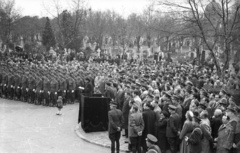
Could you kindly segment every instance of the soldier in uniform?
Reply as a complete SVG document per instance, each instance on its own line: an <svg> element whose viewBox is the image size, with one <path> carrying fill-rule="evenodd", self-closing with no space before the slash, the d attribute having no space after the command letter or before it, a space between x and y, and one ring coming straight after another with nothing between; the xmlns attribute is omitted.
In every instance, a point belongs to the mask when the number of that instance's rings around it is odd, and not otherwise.
<svg viewBox="0 0 240 153"><path fill-rule="evenodd" d="M42 104L43 96L43 80L39 75L36 79L36 97L35 104L40 105L38 104Z"/></svg>
<svg viewBox="0 0 240 153"><path fill-rule="evenodd" d="M147 153L161 153L161 152L160 148L156 145L157 141L158 141L156 137L151 134L148 134L146 140L146 142L148 149Z"/></svg>
<svg viewBox="0 0 240 153"><path fill-rule="evenodd" d="M89 78L84 79L86 80L84 92L85 94L85 96L90 96L88 97L92 96L93 92L93 86L91 82L91 79Z"/></svg>
<svg viewBox="0 0 240 153"><path fill-rule="evenodd" d="M69 103L70 103L70 96L69 83L70 77L66 75L65 75L67 87L66 94L66 104Z"/></svg>
<svg viewBox="0 0 240 153"><path fill-rule="evenodd" d="M8 97L7 98L11 100L13 99L14 89L14 78L12 73L10 71L8 78Z"/></svg>
<svg viewBox="0 0 240 153"><path fill-rule="evenodd" d="M66 98L67 84L66 80L65 80L63 76L60 80L59 90L59 94L57 95L60 95L62 97L63 105L66 105Z"/></svg>
<svg viewBox="0 0 240 153"><path fill-rule="evenodd" d="M58 81L54 78L52 78L50 84L50 106L56 106L57 98L58 85Z"/></svg>
<svg viewBox="0 0 240 153"><path fill-rule="evenodd" d="M8 72L6 71L4 71L2 78L3 78L2 81L3 89L2 87L3 98L7 98L8 94L7 96L7 91L8 77Z"/></svg>
<svg viewBox="0 0 240 153"><path fill-rule="evenodd" d="M28 86L27 88L28 81L27 74L24 74L21 79L21 100L24 102L28 101L27 100L27 92L28 88L27 90Z"/></svg>
<svg viewBox="0 0 240 153"><path fill-rule="evenodd" d="M71 77L69 77L69 89L68 87L69 93L69 103L73 104L75 99L75 91L76 85L75 80Z"/></svg>
<svg viewBox="0 0 240 153"><path fill-rule="evenodd" d="M28 103L34 103L35 98L35 94L36 86L35 79L33 75L30 75L29 77L28 86L29 84L28 98Z"/></svg>
<svg viewBox="0 0 240 153"><path fill-rule="evenodd" d="M76 85L75 90L75 99L77 102L80 98L80 88L79 90L80 84L80 78L76 76L78 75L75 73L74 78L75 76L75 81Z"/></svg>
<svg viewBox="0 0 240 153"><path fill-rule="evenodd" d="M20 100L20 85L21 81L20 78L19 73L16 73L14 76L15 87L14 98L16 100Z"/></svg>
<svg viewBox="0 0 240 153"><path fill-rule="evenodd" d="M1 68L0 69L0 97L2 97L2 86L3 88L2 80L3 80L2 76L3 72L2 65L0 63Z"/></svg>
<svg viewBox="0 0 240 153"><path fill-rule="evenodd" d="M50 82L48 78L46 77L44 77L43 84L43 92L44 96L43 105L47 105L48 106L49 105L50 97Z"/></svg>

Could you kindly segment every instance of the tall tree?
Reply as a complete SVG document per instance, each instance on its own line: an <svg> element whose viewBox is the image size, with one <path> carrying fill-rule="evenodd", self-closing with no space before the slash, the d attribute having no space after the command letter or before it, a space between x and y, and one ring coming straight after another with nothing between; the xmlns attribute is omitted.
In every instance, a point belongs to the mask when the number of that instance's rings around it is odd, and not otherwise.
<svg viewBox="0 0 240 153"><path fill-rule="evenodd" d="M64 45L65 47L69 47L69 45L73 38L74 33L72 19L71 13L66 10L64 10L62 14L62 20L61 24L62 28L62 32L64 41Z"/></svg>
<svg viewBox="0 0 240 153"><path fill-rule="evenodd" d="M10 0L4 1L6 0L1 0L0 3L0 37L3 43L7 45L8 46L11 42L12 44L13 28L13 27L15 23L19 18L20 16L18 11L16 10L15 6L15 2L14 0Z"/></svg>
<svg viewBox="0 0 240 153"><path fill-rule="evenodd" d="M240 21L238 17L240 10L240 4L233 5L234 0L212 0L212 2L208 3L210 1L204 0L187 0L186 3L178 2L180 3L170 2L169 0L158 2L166 7L174 8L175 12L179 9L179 13L178 18L180 15L183 20L181 20L190 23L195 27L197 27L199 32L194 34L195 36L200 37L204 44L209 51L219 74L223 74L229 66L231 50L232 43L234 42L236 38L232 36L238 31L236 30L240 28ZM219 49L223 51L224 59L220 63L219 54Z"/></svg>
<svg viewBox="0 0 240 153"><path fill-rule="evenodd" d="M63 9L67 7L63 5L60 0L51 0L49 1L53 4L48 7L46 7L46 11L53 17L52 24L53 22L53 28L56 35L56 39L58 43L58 45L62 48L69 48L73 49L78 50L81 48L82 44L82 40L86 31L84 27L85 21L87 16L90 9L86 9L86 0L70 0L69 3L68 9L69 10Z"/></svg>
<svg viewBox="0 0 240 153"><path fill-rule="evenodd" d="M56 44L56 43L53 31L52 30L52 29L49 18L47 16L46 21L45 28L42 35L42 41L43 45L47 48L47 51L50 47L54 47Z"/></svg>

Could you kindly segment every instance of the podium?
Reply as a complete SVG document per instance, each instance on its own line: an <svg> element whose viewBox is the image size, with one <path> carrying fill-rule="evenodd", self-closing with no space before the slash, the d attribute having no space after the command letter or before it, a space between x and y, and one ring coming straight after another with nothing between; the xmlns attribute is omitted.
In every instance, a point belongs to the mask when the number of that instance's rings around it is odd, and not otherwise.
<svg viewBox="0 0 240 153"><path fill-rule="evenodd" d="M108 112L110 108L109 106L110 100L110 98L102 98L100 94L96 95L94 95L91 97L87 97L82 94L81 97L81 99L79 103L79 112L78 123L81 122L81 126L83 130L87 133L90 132L107 131L108 129Z"/></svg>

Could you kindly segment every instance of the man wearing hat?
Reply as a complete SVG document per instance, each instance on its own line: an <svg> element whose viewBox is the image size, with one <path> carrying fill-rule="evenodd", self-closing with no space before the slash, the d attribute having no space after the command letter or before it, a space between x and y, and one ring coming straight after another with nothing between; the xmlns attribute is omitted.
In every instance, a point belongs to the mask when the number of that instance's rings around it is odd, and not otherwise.
<svg viewBox="0 0 240 153"><path fill-rule="evenodd" d="M139 108L136 104L135 102L132 106L132 107L129 114L129 120L128 131L130 143L130 146L129 146L133 153L137 153L135 152L141 153L141 142L142 132L144 128L144 124L145 125L143 120L142 113L140 113Z"/></svg>
<svg viewBox="0 0 240 153"><path fill-rule="evenodd" d="M207 103L206 103L203 101L199 103L198 108L198 112L201 113L204 109L205 111L207 107Z"/></svg>
<svg viewBox="0 0 240 153"><path fill-rule="evenodd" d="M144 140L147 136L147 134L154 134L156 118L156 114L155 113L151 108L152 107L150 103L148 102L144 104L144 110L142 114L144 123L145 123L145 125L142 135L142 143L143 151L146 152L147 150L147 145Z"/></svg>
<svg viewBox="0 0 240 153"><path fill-rule="evenodd" d="M28 102L30 103L34 103L35 95L36 84L35 79L31 74L28 79L28 86L29 90L28 93Z"/></svg>
<svg viewBox="0 0 240 153"><path fill-rule="evenodd" d="M170 113L171 114L169 119L167 123L167 127L166 134L167 138L170 148L171 153L176 153L177 151L178 146L177 141L178 141L178 137L180 130L181 120L179 116L176 112L177 107L173 105L169 105L168 108L168 109Z"/></svg>
<svg viewBox="0 0 240 153"><path fill-rule="evenodd" d="M175 107L176 105L176 111L175 111L179 116L182 121L183 111L182 106L180 104L180 96L176 95L173 95L172 98L172 102Z"/></svg>
<svg viewBox="0 0 240 153"><path fill-rule="evenodd" d="M85 85L85 89L84 90L85 96L89 96L88 97L92 96L93 92L93 87L94 89L92 82L91 84L91 79L90 78L86 78L85 81L86 81Z"/></svg>
<svg viewBox="0 0 240 153"><path fill-rule="evenodd" d="M41 104L43 99L43 80L39 75L36 80L36 102L37 104Z"/></svg>
<svg viewBox="0 0 240 153"><path fill-rule="evenodd" d="M110 109L111 109L108 113L108 121L109 119L108 129L109 137L111 141L111 153L114 153L115 151L115 141L116 143L116 147L117 153L119 153L120 149L119 138L120 140L121 133L123 122L123 118L121 110L117 109L117 103L115 101L111 101L110 104Z"/></svg>
<svg viewBox="0 0 240 153"><path fill-rule="evenodd" d="M68 82L68 86L69 84L68 89L68 101L67 99L68 103L69 103L73 104L75 100L75 92L76 84L75 80L71 77L69 77Z"/></svg>
<svg viewBox="0 0 240 153"><path fill-rule="evenodd" d="M225 89L221 89L220 93L218 94L221 96L220 103L227 104L228 106L228 102L227 93Z"/></svg>
<svg viewBox="0 0 240 153"><path fill-rule="evenodd" d="M153 102L153 98L154 98L153 94L149 93L148 93L146 97L143 101L143 104L148 103L149 103Z"/></svg>
<svg viewBox="0 0 240 153"><path fill-rule="evenodd" d="M218 138L216 139L217 143L217 152L224 152L228 153L231 148L232 150L234 139L234 135L236 128L237 122L235 113L236 113L235 109L231 106L229 106L226 111L226 115L229 119L228 122L221 125L218 131ZM227 131L229 132L226 132Z"/></svg>
<svg viewBox="0 0 240 153"><path fill-rule="evenodd" d="M123 123L123 127L125 130L125 135L127 139L128 137L128 130L129 116L129 112L131 108L129 104L131 100L131 92L127 90L125 90L124 93L124 97L123 101L124 100L122 108L123 117L124 121Z"/></svg>
<svg viewBox="0 0 240 153"><path fill-rule="evenodd" d="M122 90L122 86L123 85L119 84L117 86L117 92L115 100L117 102L118 106L118 107L121 111L123 106L124 101L124 97L125 93L123 89Z"/></svg>
<svg viewBox="0 0 240 153"><path fill-rule="evenodd" d="M15 87L15 97L14 95L15 99L16 100L20 100L20 77L18 73L16 73L14 77Z"/></svg>
<svg viewBox="0 0 240 153"><path fill-rule="evenodd" d="M111 83L109 82L107 82L105 88L106 86L106 92L105 90L104 97L105 97L109 98L113 100L115 99L114 91L112 90Z"/></svg>
<svg viewBox="0 0 240 153"><path fill-rule="evenodd" d="M28 80L28 78L26 74L24 74L21 79L21 97L22 101L27 101L27 89L28 87L27 86L28 82L27 84Z"/></svg>
<svg viewBox="0 0 240 153"><path fill-rule="evenodd" d="M156 145L157 141L158 141L156 137L151 134L148 134L146 140L146 142L148 149L147 153L161 153L161 152L160 148Z"/></svg>

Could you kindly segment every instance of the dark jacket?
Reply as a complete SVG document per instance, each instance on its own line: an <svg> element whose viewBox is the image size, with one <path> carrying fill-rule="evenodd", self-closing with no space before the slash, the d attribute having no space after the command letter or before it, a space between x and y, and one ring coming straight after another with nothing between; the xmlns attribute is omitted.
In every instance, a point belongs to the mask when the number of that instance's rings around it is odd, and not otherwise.
<svg viewBox="0 0 240 153"><path fill-rule="evenodd" d="M167 137L177 137L178 135L178 131L180 130L180 126L181 120L178 114L176 113L175 113L171 115L167 123L167 127L166 134Z"/></svg>
<svg viewBox="0 0 240 153"><path fill-rule="evenodd" d="M138 133L139 132L143 131L144 127L144 123L143 118L141 113L137 112L135 113L130 113L129 118L129 122L128 131L129 137L137 137L139 136Z"/></svg>
<svg viewBox="0 0 240 153"><path fill-rule="evenodd" d="M115 101L117 102L119 110L120 109L121 110L123 106L124 100L124 93L125 95L124 91L118 91L116 95Z"/></svg>
<svg viewBox="0 0 240 153"><path fill-rule="evenodd" d="M43 82L41 78L38 78L36 81L36 89L38 92L43 89Z"/></svg>
<svg viewBox="0 0 240 153"><path fill-rule="evenodd" d="M190 153L200 153L202 150L201 140L202 136L202 132L200 128L198 127L196 127L193 131L189 137L188 142L189 147L190 151Z"/></svg>
<svg viewBox="0 0 240 153"><path fill-rule="evenodd" d="M109 119L108 130L109 134L115 133L120 131L117 131L118 127L122 128L123 120L122 112L120 110L116 109L112 110L111 109L108 113L108 121Z"/></svg>
<svg viewBox="0 0 240 153"><path fill-rule="evenodd" d="M145 127L143 131L143 138L144 140L147 136L147 134L152 134L153 136L155 132L155 128L156 116L155 112L149 109L150 110L147 110L143 111L142 116L143 114L143 118L145 125Z"/></svg>
<svg viewBox="0 0 240 153"><path fill-rule="evenodd" d="M219 128L222 124L222 116L221 115L217 117L216 117L211 120L211 124L212 134L213 139L217 138L218 136L218 132Z"/></svg>
<svg viewBox="0 0 240 153"><path fill-rule="evenodd" d="M167 148L167 144L168 144L166 136L166 130L168 118L166 118L156 121L155 126L155 136L157 137L158 141L157 143L161 150L161 151L165 152Z"/></svg>
<svg viewBox="0 0 240 153"><path fill-rule="evenodd" d="M104 94L104 97L106 97L114 100L115 98L114 93L112 89L107 89Z"/></svg>
<svg viewBox="0 0 240 153"><path fill-rule="evenodd" d="M93 86L90 82L85 85L85 89L84 90L85 96L92 96L93 92Z"/></svg>
<svg viewBox="0 0 240 153"><path fill-rule="evenodd" d="M128 98L124 98L124 101L122 109L123 117L124 121L123 126L124 129L128 129L128 124L129 112L131 108L130 109L129 103L131 99L131 97L126 97Z"/></svg>

